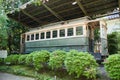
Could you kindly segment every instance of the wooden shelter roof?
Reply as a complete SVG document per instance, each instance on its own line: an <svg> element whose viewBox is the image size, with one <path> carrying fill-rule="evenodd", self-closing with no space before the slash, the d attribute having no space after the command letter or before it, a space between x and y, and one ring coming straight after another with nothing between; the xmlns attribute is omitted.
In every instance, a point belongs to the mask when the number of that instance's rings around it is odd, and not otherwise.
<svg viewBox="0 0 120 80"><path fill-rule="evenodd" d="M49 1L45 3L40 5L41 6L36 6L33 4L29 3L29 2L22 6L21 5L20 11L18 11L11 13L7 14L9 18L11 18L21 23L26 26L28 26L32 28L44 25L51 23L57 22L60 21L64 21L72 19L79 18L84 16L88 16L92 18L93 18L97 15L105 14L109 12L113 12L113 10L118 9L120 9L120 0L49 0ZM26 8L23 8L24 7Z"/></svg>

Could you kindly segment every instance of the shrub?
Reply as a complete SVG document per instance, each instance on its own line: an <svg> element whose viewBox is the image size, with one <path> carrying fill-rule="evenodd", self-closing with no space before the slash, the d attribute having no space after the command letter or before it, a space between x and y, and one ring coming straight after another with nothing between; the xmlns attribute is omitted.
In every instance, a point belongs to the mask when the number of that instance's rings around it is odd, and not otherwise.
<svg viewBox="0 0 120 80"><path fill-rule="evenodd" d="M33 52L27 55L26 59L25 60L26 65L27 65L30 66L28 65L32 66L33 64L33 56L35 55L36 51Z"/></svg>
<svg viewBox="0 0 120 80"><path fill-rule="evenodd" d="M52 69L57 69L62 67L64 63L65 56L66 52L61 50L58 50L54 51L54 52L50 54L49 65Z"/></svg>
<svg viewBox="0 0 120 80"><path fill-rule="evenodd" d="M27 54L25 55L21 55L18 60L19 65L20 64L24 64L25 62L25 60L27 56Z"/></svg>
<svg viewBox="0 0 120 80"><path fill-rule="evenodd" d="M75 73L77 76L77 78L83 76L87 77L88 78L94 78L92 79L96 78L96 73L97 65L96 61L92 55L84 52L79 52L75 50L71 50L68 54L67 52L66 58L64 64L65 62L65 66L67 70L69 73L70 74L71 74Z"/></svg>
<svg viewBox="0 0 120 80"><path fill-rule="evenodd" d="M11 55L6 58L5 59L5 63L16 64L18 64L18 58L21 56L19 55Z"/></svg>
<svg viewBox="0 0 120 80"><path fill-rule="evenodd" d="M48 51L44 50L40 51L36 51L35 53L36 53L33 57L33 61L35 69L37 70L41 69L44 65L44 64L48 62L49 58L49 54L50 54Z"/></svg>
<svg viewBox="0 0 120 80"><path fill-rule="evenodd" d="M107 58L105 63L103 64L105 64L105 68L108 73L108 74L112 79L116 80L120 80L120 54L113 54L115 55L111 55Z"/></svg>

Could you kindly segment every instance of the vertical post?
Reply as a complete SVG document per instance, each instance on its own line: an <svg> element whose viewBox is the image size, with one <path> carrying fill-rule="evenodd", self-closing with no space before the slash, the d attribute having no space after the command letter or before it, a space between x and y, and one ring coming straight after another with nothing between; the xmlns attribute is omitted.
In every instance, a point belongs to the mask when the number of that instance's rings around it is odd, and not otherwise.
<svg viewBox="0 0 120 80"><path fill-rule="evenodd" d="M51 30L50 33L50 39L54 38L53 37L53 30Z"/></svg>
<svg viewBox="0 0 120 80"><path fill-rule="evenodd" d="M101 47L100 51L104 57L105 56L108 55L107 42L107 30L106 23L104 21L100 21L100 32L101 44L100 49Z"/></svg>
<svg viewBox="0 0 120 80"><path fill-rule="evenodd" d="M59 36L60 34L60 29L57 29L57 38L61 37Z"/></svg>
<svg viewBox="0 0 120 80"><path fill-rule="evenodd" d="M22 35L21 33L20 40L20 53L22 53Z"/></svg>
<svg viewBox="0 0 120 80"><path fill-rule="evenodd" d="M73 35L76 36L76 27L73 27Z"/></svg>

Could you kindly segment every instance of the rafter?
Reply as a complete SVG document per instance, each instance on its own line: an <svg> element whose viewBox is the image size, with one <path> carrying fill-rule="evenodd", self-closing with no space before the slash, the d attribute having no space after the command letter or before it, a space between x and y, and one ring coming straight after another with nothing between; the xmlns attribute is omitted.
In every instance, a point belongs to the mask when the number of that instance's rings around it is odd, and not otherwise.
<svg viewBox="0 0 120 80"><path fill-rule="evenodd" d="M36 18L32 16L24 10L22 8L21 10L22 12L29 17L38 23L41 24L41 21L40 21Z"/></svg>
<svg viewBox="0 0 120 80"><path fill-rule="evenodd" d="M107 11L113 10L115 8L113 7L108 7L110 8L105 9L107 8L100 9L99 11L93 12L88 15L93 16L93 14L97 15L95 14L105 13Z"/></svg>
<svg viewBox="0 0 120 80"><path fill-rule="evenodd" d="M56 17L60 20L63 21L64 19L54 11L49 7L47 5L43 4L42 5L49 11Z"/></svg>
<svg viewBox="0 0 120 80"><path fill-rule="evenodd" d="M100 10L109 8L113 6L114 8L116 5L116 3L109 3L109 5L103 5L95 6L94 8L88 9L89 14L90 13L93 12L101 11ZM100 8L100 6L101 6L101 7ZM99 8L98 9L98 7L99 7Z"/></svg>
<svg viewBox="0 0 120 80"><path fill-rule="evenodd" d="M87 12L81 3L80 0L76 0L78 5L82 11L85 15L86 16L88 16L88 13Z"/></svg>
<svg viewBox="0 0 120 80"><path fill-rule="evenodd" d="M66 2L68 3L64 3L50 9L55 9L65 5L71 4L73 2ZM35 16L42 13L47 12L46 10L41 10L43 11L39 11L34 14L31 15ZM34 9L29 12L31 13L35 11L39 10L39 8L35 9ZM28 18L24 18L23 20L26 19ZM68 10L68 9L67 8L67 10ZM64 10L63 9L63 11L64 11Z"/></svg>
<svg viewBox="0 0 120 80"><path fill-rule="evenodd" d="M94 1L93 1L82 6L87 6L98 3L99 2L103 0L96 0Z"/></svg>

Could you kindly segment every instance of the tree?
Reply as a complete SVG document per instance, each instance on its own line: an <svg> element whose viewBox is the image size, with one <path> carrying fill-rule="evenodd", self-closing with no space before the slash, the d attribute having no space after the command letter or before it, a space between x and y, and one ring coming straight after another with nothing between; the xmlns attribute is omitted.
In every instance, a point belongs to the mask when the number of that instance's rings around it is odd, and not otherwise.
<svg viewBox="0 0 120 80"><path fill-rule="evenodd" d="M3 10L0 10L0 49L5 49L7 45L7 36L8 38L7 33L7 26L6 28L7 23L7 19L6 14L5 16ZM2 6L0 6L0 9L2 9ZM1 2L1 1L0 0L0 2Z"/></svg>
<svg viewBox="0 0 120 80"><path fill-rule="evenodd" d="M26 32L28 29L27 27L23 26L20 24L10 19L6 22L8 22L8 25L6 25L10 27L9 28L7 32L8 34L8 47L10 54L12 50L13 51L18 51L20 48L20 43L19 45L20 41L20 36L21 34ZM16 44L17 43L19 44Z"/></svg>
<svg viewBox="0 0 120 80"><path fill-rule="evenodd" d="M0 0L0 49L7 49L11 54L11 51L15 51L19 49L20 48L20 44L15 45L17 44L15 43L20 43L20 35L28 30L28 28L23 26L20 24L12 20L7 18L6 14L13 10L17 11L16 10L20 11L19 10L19 7L23 4L29 1L31 1L37 5L41 5L42 1L44 3L50 0Z"/></svg>
<svg viewBox="0 0 120 80"><path fill-rule="evenodd" d="M20 35L26 31L27 29L28 28L24 27L20 24L12 20L7 18L6 14L12 10L14 10L19 7L19 6L27 0L1 0L0 1L0 49L7 49L11 54L11 51L14 51L19 49L20 45L19 44L15 45L17 44L15 43L20 43ZM21 1L25 1L23 2ZM15 1L17 2L14 2Z"/></svg>
<svg viewBox="0 0 120 80"><path fill-rule="evenodd" d="M112 34L108 34L107 39L108 37L108 50L109 54L113 54L117 53L118 49L118 39L117 34L119 33L113 32Z"/></svg>

